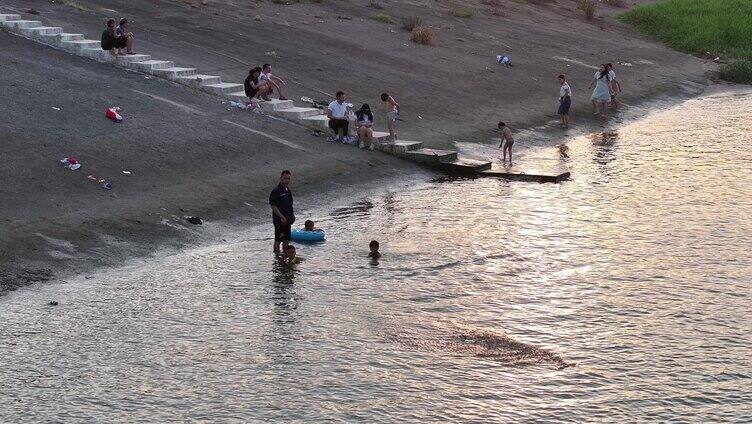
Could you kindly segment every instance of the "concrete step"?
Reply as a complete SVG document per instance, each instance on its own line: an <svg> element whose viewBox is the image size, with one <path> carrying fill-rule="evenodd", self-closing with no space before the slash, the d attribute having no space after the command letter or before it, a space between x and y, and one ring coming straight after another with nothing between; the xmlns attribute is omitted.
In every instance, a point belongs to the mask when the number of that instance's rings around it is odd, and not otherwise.
<svg viewBox="0 0 752 424"><path fill-rule="evenodd" d="M85 39L83 34L67 33L62 33L58 35L61 42L66 41L77 41Z"/></svg>
<svg viewBox="0 0 752 424"><path fill-rule="evenodd" d="M39 26L41 27L27 28L22 28L20 31L24 34L30 36L55 35L62 34L62 27L51 27Z"/></svg>
<svg viewBox="0 0 752 424"><path fill-rule="evenodd" d="M85 49L94 49L99 48L101 51L101 42L94 40L87 40L86 39L82 40L66 41L61 42L61 47L65 50L76 53L81 53Z"/></svg>
<svg viewBox="0 0 752 424"><path fill-rule="evenodd" d="M0 14L0 22L11 21L16 21L21 20L21 16L18 14Z"/></svg>
<svg viewBox="0 0 752 424"><path fill-rule="evenodd" d="M517 166L506 166L499 164L493 164L491 168L478 173L479 176L501 177L508 180L521 181L548 182L558 183L569 179L571 175L567 169L555 166L548 170L526 169L522 169Z"/></svg>
<svg viewBox="0 0 752 424"><path fill-rule="evenodd" d="M286 108L275 111L275 114L279 115L287 119L298 120L315 116L322 114L322 110L314 108L298 107L293 106L293 107Z"/></svg>
<svg viewBox="0 0 752 424"><path fill-rule="evenodd" d="M248 97L246 95L244 91L238 91L236 92L228 93L224 95L224 97L230 100L238 102L243 102L248 101Z"/></svg>
<svg viewBox="0 0 752 424"><path fill-rule="evenodd" d="M317 116L308 117L299 121L308 127L315 129L326 131L330 131L328 124L329 118L325 115L315 115Z"/></svg>
<svg viewBox="0 0 752 424"><path fill-rule="evenodd" d="M195 68L171 67L170 68L152 69L153 74L164 78L176 80L179 77L193 75L197 72Z"/></svg>
<svg viewBox="0 0 752 424"><path fill-rule="evenodd" d="M382 142L377 140L375 144L375 148L380 151L383 151L387 153L398 155L403 155L410 151L418 150L422 148L423 144L422 142L414 141L408 141L398 140L393 144ZM376 134L374 131L374 135Z"/></svg>
<svg viewBox="0 0 752 424"><path fill-rule="evenodd" d="M485 161L467 158L459 158L452 161L441 162L440 167L441 168L448 172L466 174L474 174L491 169L492 165L491 161Z"/></svg>
<svg viewBox="0 0 752 424"><path fill-rule="evenodd" d="M260 102L262 109L266 111L273 111L271 112L287 109L294 107L294 102L291 100L286 100L272 99L269 101L264 101Z"/></svg>
<svg viewBox="0 0 752 424"><path fill-rule="evenodd" d="M175 64L171 61L151 60L145 60L145 61L126 63L126 67L140 71L149 73L153 73L154 70L160 69L173 68Z"/></svg>
<svg viewBox="0 0 752 424"><path fill-rule="evenodd" d="M120 64L126 64L134 62L141 62L151 60L151 56L143 54L137 54L133 55L119 55L116 60Z"/></svg>
<svg viewBox="0 0 752 424"><path fill-rule="evenodd" d="M86 48L77 53L83 56L89 58L100 61L114 61L115 59L110 52L102 50L101 48Z"/></svg>
<svg viewBox="0 0 752 424"><path fill-rule="evenodd" d="M422 148L415 150L404 152L404 157L420 163L433 164L438 164L442 162L447 162L457 160L457 153L456 151Z"/></svg>
<svg viewBox="0 0 752 424"><path fill-rule="evenodd" d="M373 138L378 142L384 142L388 141L389 132L374 131L373 134Z"/></svg>
<svg viewBox="0 0 752 424"><path fill-rule="evenodd" d="M201 84L200 87L202 90L217 94L226 94L236 92L240 89L243 89L243 84L231 83L223 83L219 83L209 84Z"/></svg>
<svg viewBox="0 0 752 424"><path fill-rule="evenodd" d="M177 81L184 84L197 87L206 84L216 84L221 83L221 78L218 76L195 74L197 75L192 75L180 77L177 78Z"/></svg>
<svg viewBox="0 0 752 424"><path fill-rule="evenodd" d="M41 27L42 25L41 21L25 20L7 20L2 22L3 25L13 28L19 28L17 29L28 28Z"/></svg>

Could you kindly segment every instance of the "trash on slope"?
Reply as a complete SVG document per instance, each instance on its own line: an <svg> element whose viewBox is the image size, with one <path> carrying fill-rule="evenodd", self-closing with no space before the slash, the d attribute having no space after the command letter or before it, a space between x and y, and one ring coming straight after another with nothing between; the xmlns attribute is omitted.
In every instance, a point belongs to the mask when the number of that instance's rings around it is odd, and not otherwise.
<svg viewBox="0 0 752 424"><path fill-rule="evenodd" d="M111 107L107 109L105 116L109 119L117 123L121 123L123 119L119 112L121 111L121 107Z"/></svg>

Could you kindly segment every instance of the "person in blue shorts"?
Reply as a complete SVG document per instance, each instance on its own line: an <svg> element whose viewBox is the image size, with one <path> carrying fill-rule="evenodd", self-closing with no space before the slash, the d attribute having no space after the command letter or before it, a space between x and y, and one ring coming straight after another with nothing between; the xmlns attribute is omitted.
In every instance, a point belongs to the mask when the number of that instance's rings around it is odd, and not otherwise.
<svg viewBox="0 0 752 424"><path fill-rule="evenodd" d="M571 105L571 89L568 83L564 74L558 75L558 80L560 84L559 100L560 104L557 112L561 117L562 128L569 128L570 120L569 113Z"/></svg>

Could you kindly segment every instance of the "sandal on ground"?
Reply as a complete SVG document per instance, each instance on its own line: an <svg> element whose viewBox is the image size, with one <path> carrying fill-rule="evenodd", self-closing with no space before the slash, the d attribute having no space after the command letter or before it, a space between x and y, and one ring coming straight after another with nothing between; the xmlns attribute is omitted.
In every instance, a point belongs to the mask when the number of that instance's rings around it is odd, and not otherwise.
<svg viewBox="0 0 752 424"><path fill-rule="evenodd" d="M279 100L284 101L290 100L288 98L281 96L280 95Z"/></svg>
<svg viewBox="0 0 752 424"><path fill-rule="evenodd" d="M261 100L262 99L265 101L269 101L273 100L268 96L265 95L261 96Z"/></svg>

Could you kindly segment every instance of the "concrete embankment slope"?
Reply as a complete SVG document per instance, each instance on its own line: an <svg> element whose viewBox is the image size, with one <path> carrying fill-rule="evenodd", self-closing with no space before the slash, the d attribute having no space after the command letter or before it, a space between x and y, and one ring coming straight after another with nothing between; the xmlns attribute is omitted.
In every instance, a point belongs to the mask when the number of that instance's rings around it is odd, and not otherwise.
<svg viewBox="0 0 752 424"><path fill-rule="evenodd" d="M334 186L415 172L415 167L397 158L326 143L299 127L264 116L225 107L218 98L173 83L67 54L0 30L0 86L5 88L0 106L0 156L5 164L0 170L0 196L5 199L0 210L0 279L17 269L60 265L74 269L105 263L115 263L132 254L145 254L166 243L176 245L186 241L186 235L200 239L212 234L186 233L170 223L180 226L183 215L198 215L209 221L244 214L248 225L267 218L266 196L283 168L293 169L301 198L324 192ZM84 166L75 172L62 168L56 161L69 154L77 157ZM104 117L106 107L121 106L125 121L117 125ZM114 187L111 191L103 190L97 182L87 179L88 174L107 179Z"/></svg>
<svg viewBox="0 0 752 424"><path fill-rule="evenodd" d="M149 0L109 1L77 0L74 7L41 0L6 0L3 13L21 12L24 19L40 19L47 25L66 27L66 31L86 34L88 38L98 38L105 18L126 16L132 21L131 28L136 34L136 51L147 52L154 57L190 65L203 73L220 76L222 81L241 82L250 67L267 62L273 64L277 74L288 78L292 97L324 98L342 88L355 104L367 102L378 109L380 92L389 91L403 106L401 133L406 139L426 141L428 147L451 148L452 140L481 141L492 135L493 124L502 118L515 129L556 119L557 73L568 73L574 93L573 122L590 118L587 86L598 63L615 62L624 90L624 101L630 105L669 93L679 93L705 81L701 61L651 41L610 16L622 9L600 5L600 18L586 22L575 0L539 3L499 0L496 10L478 1L458 2L475 12L470 20L452 16L448 2L419 2L404 0L377 2L383 9L368 7L370 1L328 0L322 3L292 2L288 5L271 2L238 2L222 0L153 1ZM377 14L390 15L396 23L403 16L418 16L436 32L436 47L415 45L399 24L384 24L371 18ZM516 66L504 69L495 63L495 54L508 54ZM23 15L29 7L39 11L39 15Z"/></svg>

